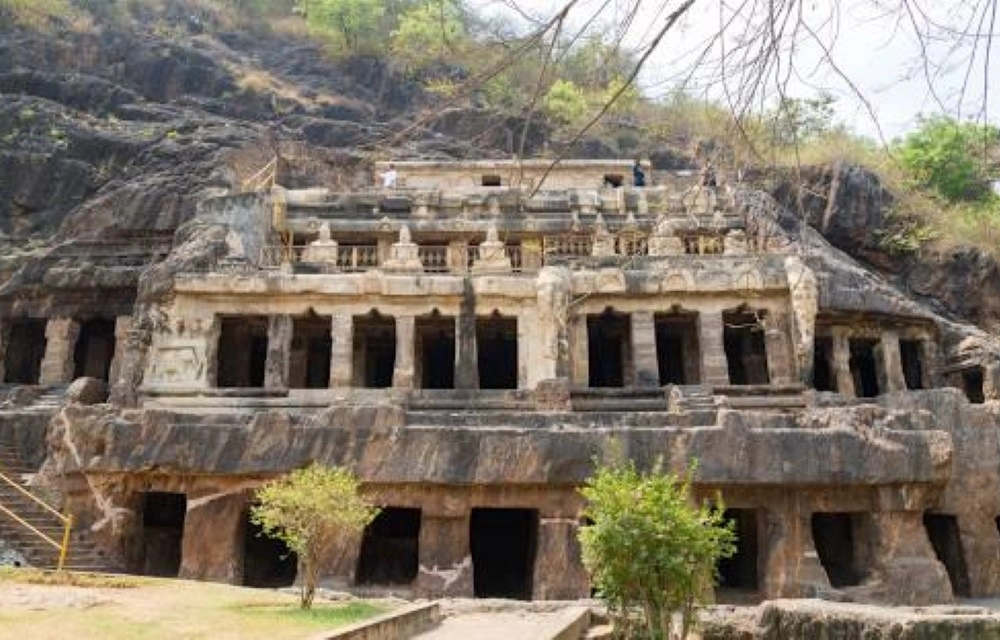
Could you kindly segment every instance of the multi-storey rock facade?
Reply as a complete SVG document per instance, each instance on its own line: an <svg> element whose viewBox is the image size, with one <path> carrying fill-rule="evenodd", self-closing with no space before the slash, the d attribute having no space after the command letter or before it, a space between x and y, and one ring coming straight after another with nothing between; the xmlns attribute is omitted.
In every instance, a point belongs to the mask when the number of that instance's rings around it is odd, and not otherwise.
<svg viewBox="0 0 1000 640"><path fill-rule="evenodd" d="M10 281L0 291L0 355L5 397L0 434L20 447L116 568L269 587L295 579L294 558L255 530L247 517L253 490L262 481L311 462L344 465L356 471L383 512L359 539L346 541L323 570L327 583L419 595L567 599L591 594L576 540L583 505L577 490L599 459L619 456L681 470L697 459L696 493L723 497L739 536L737 555L720 566L719 598L796 597L842 591L846 597L918 604L1000 593L1000 426L996 350L990 337L914 301L836 250L761 193L741 184L708 186L700 175L658 174L653 187L630 187L630 161L395 162L396 186L348 190L286 189L251 179L246 193L209 198L174 238L118 239L112 262L54 250L36 284ZM62 389L80 376L108 381L109 400L87 398L85 382Z"/></svg>

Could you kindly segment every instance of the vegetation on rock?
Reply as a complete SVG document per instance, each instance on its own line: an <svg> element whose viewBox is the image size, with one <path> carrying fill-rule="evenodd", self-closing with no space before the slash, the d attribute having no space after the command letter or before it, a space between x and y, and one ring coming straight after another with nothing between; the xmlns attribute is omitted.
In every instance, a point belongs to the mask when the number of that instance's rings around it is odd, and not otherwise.
<svg viewBox="0 0 1000 640"><path fill-rule="evenodd" d="M375 518L379 511L359 494L360 483L356 476L345 469L324 467L314 464L262 485L256 492L256 503L251 509L251 520L260 526L264 534L281 540L297 555L301 582L300 600L302 608L311 608L322 563L345 538L356 535Z"/></svg>
<svg viewBox="0 0 1000 640"><path fill-rule="evenodd" d="M639 472L632 462L599 467L580 491L588 503L583 516L590 521L579 532L584 564L615 622L619 637L674 638L674 613L680 613L680 638L686 638L695 620L696 606L712 589L717 573L716 566L719 559L731 556L735 551L735 536L731 524L725 520L721 500L696 506L690 494L692 469L684 478L655 468L647 473Z"/></svg>

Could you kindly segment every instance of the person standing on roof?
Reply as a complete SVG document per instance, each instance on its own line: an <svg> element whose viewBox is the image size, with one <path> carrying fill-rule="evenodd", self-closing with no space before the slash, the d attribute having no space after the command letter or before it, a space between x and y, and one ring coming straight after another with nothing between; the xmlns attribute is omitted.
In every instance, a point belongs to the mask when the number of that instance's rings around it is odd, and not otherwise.
<svg viewBox="0 0 1000 640"><path fill-rule="evenodd" d="M397 186L398 175L393 163L390 163L386 171L380 174L383 188L391 189Z"/></svg>
<svg viewBox="0 0 1000 640"><path fill-rule="evenodd" d="M644 187L646 184L646 178L645 173L638 158L636 158L632 169L633 175L633 183L635 187Z"/></svg>

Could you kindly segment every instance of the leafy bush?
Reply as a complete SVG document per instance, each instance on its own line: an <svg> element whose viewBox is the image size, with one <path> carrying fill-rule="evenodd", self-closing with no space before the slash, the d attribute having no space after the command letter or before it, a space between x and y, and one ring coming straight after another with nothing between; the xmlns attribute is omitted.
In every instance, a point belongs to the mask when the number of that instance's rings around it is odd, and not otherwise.
<svg viewBox="0 0 1000 640"><path fill-rule="evenodd" d="M550 118L560 124L569 125L579 120L587 110L587 100L582 90L570 80L558 80L552 84L544 99L545 109Z"/></svg>
<svg viewBox="0 0 1000 640"><path fill-rule="evenodd" d="M451 0L442 0L431 2L422 2L412 7L400 16L398 27L391 33L390 54L397 61L413 69L419 69L437 61L451 59L464 46L466 39L466 32L460 7Z"/></svg>
<svg viewBox="0 0 1000 640"><path fill-rule="evenodd" d="M986 154L991 147L995 149L1000 141L1000 130L991 126L985 126L970 122L962 122L946 117L934 117L922 120L920 127L896 145L896 152L901 162L911 173L918 184L934 190L951 202L964 201L981 201L991 196L987 170Z"/></svg>
<svg viewBox="0 0 1000 640"><path fill-rule="evenodd" d="M68 0L0 0L0 24L7 22L30 28L44 28L52 19L71 19L76 13Z"/></svg>
<svg viewBox="0 0 1000 640"><path fill-rule="evenodd" d="M355 535L374 519L379 510L360 496L358 479L349 471L339 468L328 468L314 464L306 468L295 470L286 476L264 484L256 491L256 503L251 509L251 520L260 527L265 534L283 541L298 557L299 573L302 578L300 600L302 608L310 608L315 594L320 564L333 550L341 537Z"/></svg>
<svg viewBox="0 0 1000 640"><path fill-rule="evenodd" d="M735 537L731 524L724 521L722 501L694 506L690 494L691 469L684 479L657 469L642 474L631 463L599 467L580 492L588 502L584 515L593 523L582 527L579 534L585 566L615 621L617 634L626 637L640 637L662 640L673 637L673 613L680 612L680 637L685 639L695 620L695 606L711 589L716 578L716 563L721 558L731 556L735 551Z"/></svg>

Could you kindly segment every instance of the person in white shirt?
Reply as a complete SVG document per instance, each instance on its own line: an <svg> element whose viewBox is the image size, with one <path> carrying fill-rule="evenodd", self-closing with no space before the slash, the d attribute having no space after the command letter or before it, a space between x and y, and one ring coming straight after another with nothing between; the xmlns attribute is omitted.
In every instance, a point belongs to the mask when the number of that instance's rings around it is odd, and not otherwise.
<svg viewBox="0 0 1000 640"><path fill-rule="evenodd" d="M383 188L395 188L397 185L397 172L394 167L394 165L390 163L387 170L380 174L382 179Z"/></svg>

